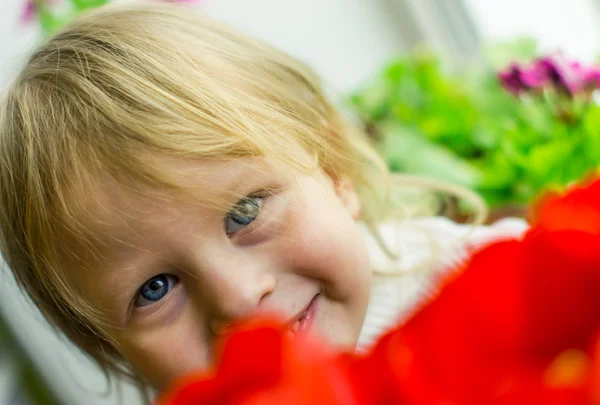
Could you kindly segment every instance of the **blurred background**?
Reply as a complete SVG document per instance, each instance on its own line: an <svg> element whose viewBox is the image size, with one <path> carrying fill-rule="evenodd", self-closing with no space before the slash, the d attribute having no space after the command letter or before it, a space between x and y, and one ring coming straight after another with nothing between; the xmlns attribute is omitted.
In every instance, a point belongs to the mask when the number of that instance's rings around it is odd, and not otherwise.
<svg viewBox="0 0 600 405"><path fill-rule="evenodd" d="M428 175L469 187L481 193L492 209L492 217L523 214L525 205L544 190L562 187L597 168L600 154L600 113L597 102L600 73L596 65L600 60L600 0L197 0L185 0L209 14L282 49L311 65L322 77L333 99L357 117L393 171ZM0 274L0 404L139 404L135 387L125 382L111 381L47 325L18 290L5 267ZM32 2L25 0L2 0L0 7L0 92L11 82L28 55L41 40L78 13L110 1L106 0L52 0Z"/></svg>

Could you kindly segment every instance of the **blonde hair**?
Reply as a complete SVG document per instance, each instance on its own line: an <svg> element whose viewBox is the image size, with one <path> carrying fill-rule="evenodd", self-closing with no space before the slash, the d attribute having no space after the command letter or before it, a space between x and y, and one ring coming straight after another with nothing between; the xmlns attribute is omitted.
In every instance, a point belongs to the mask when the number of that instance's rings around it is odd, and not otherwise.
<svg viewBox="0 0 600 405"><path fill-rule="evenodd" d="M95 240L76 214L99 173L107 173L119 183L173 186L144 161L143 151L197 159L233 159L241 157L271 156L299 170L310 171L315 164L291 153L295 145L303 146L327 173L351 177L361 196L365 220L374 224L383 214L384 198L373 198L387 187L388 179L385 167L362 134L347 123L326 98L316 77L309 68L284 54L178 5L105 6L79 19L45 42L32 56L8 92L0 110L0 224L2 236L2 253L17 279L46 317L101 365L124 372L128 371L105 331L106 321L65 278L65 263L79 259L64 241L74 237L93 251Z"/></svg>

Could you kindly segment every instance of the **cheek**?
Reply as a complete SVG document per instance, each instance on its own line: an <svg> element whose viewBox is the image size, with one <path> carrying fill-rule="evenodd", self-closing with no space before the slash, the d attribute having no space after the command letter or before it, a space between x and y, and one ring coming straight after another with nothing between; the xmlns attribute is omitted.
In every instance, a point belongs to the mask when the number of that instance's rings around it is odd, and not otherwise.
<svg viewBox="0 0 600 405"><path fill-rule="evenodd" d="M317 320L319 333L323 334L327 341L337 347L348 349L354 347L362 327L370 296L371 272L369 260L364 241L358 225L333 195L330 199L311 199L305 204L296 204L285 220L286 234L281 245L277 247L277 252L286 252L283 256L287 261L284 267L302 277L316 281L323 289L323 303Z"/></svg>
<svg viewBox="0 0 600 405"><path fill-rule="evenodd" d="M119 344L118 348L121 353L132 365L155 389L162 390L176 379L208 366L210 361L210 349L207 337L193 312L190 304L175 321L159 327L136 330L126 330L114 335Z"/></svg>
<svg viewBox="0 0 600 405"><path fill-rule="evenodd" d="M357 223L333 195L326 198L307 199L302 204L298 204L289 214L286 223L289 232L285 239L287 244L286 251L293 260L292 267L301 272L305 276L321 280L331 292L332 296L338 300L367 300L370 289L371 270L364 240Z"/></svg>

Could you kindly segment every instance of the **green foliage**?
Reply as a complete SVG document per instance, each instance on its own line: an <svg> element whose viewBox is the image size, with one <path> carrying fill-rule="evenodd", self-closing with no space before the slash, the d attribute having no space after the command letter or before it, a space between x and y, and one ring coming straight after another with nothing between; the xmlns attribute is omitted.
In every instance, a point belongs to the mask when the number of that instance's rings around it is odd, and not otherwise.
<svg viewBox="0 0 600 405"><path fill-rule="evenodd" d="M536 53L535 43L527 38L514 44L497 46L488 51L489 65L475 69L465 68L459 71L449 71L431 54L421 52L397 59L388 64L379 75L351 97L352 103L366 122L377 127L380 135L378 146L392 171L415 173L434 177L472 188L481 193L490 205L519 204L526 203L545 189L564 186L597 168L600 161L600 108L594 103L589 103L589 96L565 100L549 92L537 97L516 98L503 89L497 79L497 70L511 60L531 60Z"/></svg>
<svg viewBox="0 0 600 405"><path fill-rule="evenodd" d="M46 35L50 35L58 30L77 15L87 10L101 6L108 3L111 0L72 0L68 1L66 6L59 3L60 7L54 6L53 3L47 0L35 0L37 17L43 30Z"/></svg>

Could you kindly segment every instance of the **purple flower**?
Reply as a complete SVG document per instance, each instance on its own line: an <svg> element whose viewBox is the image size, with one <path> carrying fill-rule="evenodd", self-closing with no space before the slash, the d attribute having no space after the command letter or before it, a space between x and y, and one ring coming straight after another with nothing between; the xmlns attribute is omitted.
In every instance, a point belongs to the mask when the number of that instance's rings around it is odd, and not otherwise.
<svg viewBox="0 0 600 405"><path fill-rule="evenodd" d="M28 0L23 10L21 17L21 21L25 23L31 22L35 17L36 15L36 8L35 1L33 0Z"/></svg>
<svg viewBox="0 0 600 405"><path fill-rule="evenodd" d="M513 63L504 71L499 73L498 77L501 84L506 90L515 95L518 95L524 92L534 89L542 88L547 82L546 76L538 69L522 69L517 63Z"/></svg>
<svg viewBox="0 0 600 405"><path fill-rule="evenodd" d="M567 94L572 95L580 91L583 81L583 68L579 62L571 62L565 59L561 54L540 59L534 62L531 70L537 71L537 74L544 78L547 83L552 85L558 90Z"/></svg>
<svg viewBox="0 0 600 405"><path fill-rule="evenodd" d="M583 74L583 78L584 86L585 90L592 91L600 87L600 68L595 67L591 67L586 70Z"/></svg>
<svg viewBox="0 0 600 405"><path fill-rule="evenodd" d="M534 61L530 66L522 67L513 62L504 72L500 72L498 76L501 84L505 89L513 94L517 95L523 92L541 89L548 87L553 88L557 91L570 97L581 92L588 92L592 91L600 86L600 68L594 67L587 67L576 61L569 61L561 54L555 54Z"/></svg>
<svg viewBox="0 0 600 405"><path fill-rule="evenodd" d="M515 95L518 95L521 91L525 90L525 86L521 79L522 72L518 65L513 63L509 67L506 71L500 72L498 74L498 78L501 84L506 90Z"/></svg>
<svg viewBox="0 0 600 405"><path fill-rule="evenodd" d="M522 70L521 73L520 79L523 83L526 89L536 89L544 87L548 82L548 75L546 69L542 69L534 66L527 69Z"/></svg>

